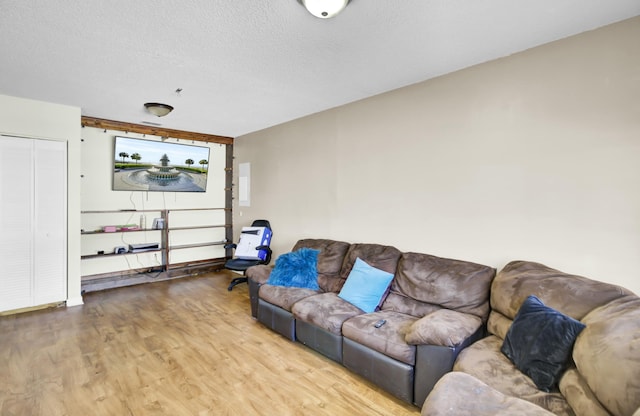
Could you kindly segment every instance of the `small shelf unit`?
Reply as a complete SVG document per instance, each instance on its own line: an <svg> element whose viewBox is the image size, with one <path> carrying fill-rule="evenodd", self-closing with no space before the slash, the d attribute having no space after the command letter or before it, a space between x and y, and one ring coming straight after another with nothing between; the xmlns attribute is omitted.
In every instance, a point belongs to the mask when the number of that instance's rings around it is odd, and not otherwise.
<svg viewBox="0 0 640 416"><path fill-rule="evenodd" d="M182 250L216 246L224 246L230 240L232 224L226 222L229 217L227 208L190 208L188 209L156 209L134 210L107 210L81 211L81 215L93 215L104 216L105 220L129 214L129 218L134 216L154 214L163 220L164 224L163 228L117 229L113 232L102 231L102 227L91 230L81 229L81 235L87 238L98 238L102 236L110 236L119 235L124 243L123 235L130 233L157 233L159 248L133 252L129 251L123 253L103 252L88 253L81 255L81 260L101 259L150 253L162 253L159 266L151 267L143 267L139 270L130 268L125 270L112 271L104 273L91 274L82 276L82 282L107 278L115 276L132 275L143 273L151 269L155 271L168 272L172 269L205 267L214 264L221 265L226 259L226 254L220 257L213 257L184 262L171 262L171 252L175 250ZM225 238L193 242L185 241L171 244L172 234L181 233L184 241L184 232L189 231L196 231L200 233L217 229L225 229L224 233L218 233L218 238L223 234ZM180 220L172 220L172 216L187 218L192 214L196 217L207 211L211 212L224 211L220 217L224 218L221 223L215 223L181 224Z"/></svg>

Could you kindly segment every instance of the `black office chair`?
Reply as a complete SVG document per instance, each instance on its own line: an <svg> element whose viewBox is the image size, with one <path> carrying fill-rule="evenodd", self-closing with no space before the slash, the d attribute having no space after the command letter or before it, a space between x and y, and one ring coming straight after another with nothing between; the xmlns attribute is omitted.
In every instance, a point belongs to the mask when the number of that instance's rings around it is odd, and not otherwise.
<svg viewBox="0 0 640 416"><path fill-rule="evenodd" d="M272 251L268 245L262 245L255 247L256 250L263 251L267 256L263 259L251 259L233 258L226 261L224 268L235 271L239 271L243 272L243 276L232 279L228 287L228 291L230 291L238 284L247 282L248 280L245 274L248 268L259 264L269 264L272 255ZM272 235L272 230L268 220L256 220L250 225L253 227L264 227L268 228ZM228 244L223 247L226 249L235 249L238 244Z"/></svg>

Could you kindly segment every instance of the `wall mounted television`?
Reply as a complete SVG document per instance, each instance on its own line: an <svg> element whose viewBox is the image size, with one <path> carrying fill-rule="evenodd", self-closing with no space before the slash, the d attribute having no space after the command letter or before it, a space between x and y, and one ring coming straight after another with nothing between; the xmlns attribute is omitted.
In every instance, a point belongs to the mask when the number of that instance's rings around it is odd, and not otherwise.
<svg viewBox="0 0 640 416"><path fill-rule="evenodd" d="M114 146L113 191L152 191L175 192L206 192L206 187L209 165L210 148L209 147L162 141L157 141L116 136Z"/></svg>

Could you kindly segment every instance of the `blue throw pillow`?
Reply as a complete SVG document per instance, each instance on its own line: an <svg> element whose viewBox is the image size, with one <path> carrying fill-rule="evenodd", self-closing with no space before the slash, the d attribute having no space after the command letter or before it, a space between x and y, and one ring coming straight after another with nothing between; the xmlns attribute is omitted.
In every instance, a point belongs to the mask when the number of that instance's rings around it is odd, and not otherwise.
<svg viewBox="0 0 640 416"><path fill-rule="evenodd" d="M319 250L303 248L296 251L280 255L276 260L275 266L271 273L267 283L271 285L305 288L316 290L320 289L317 282L317 261Z"/></svg>
<svg viewBox="0 0 640 416"><path fill-rule="evenodd" d="M545 305L536 297L531 295L524 301L506 335L501 350L514 364L521 371L530 377L539 389L547 392L556 386L561 375L571 355L575 340L586 325Z"/></svg>
<svg viewBox="0 0 640 416"><path fill-rule="evenodd" d="M374 312L380 303L388 288L394 276L393 274L373 267L368 264L359 258L357 258L351 271L347 279L338 296L348 302L368 313Z"/></svg>

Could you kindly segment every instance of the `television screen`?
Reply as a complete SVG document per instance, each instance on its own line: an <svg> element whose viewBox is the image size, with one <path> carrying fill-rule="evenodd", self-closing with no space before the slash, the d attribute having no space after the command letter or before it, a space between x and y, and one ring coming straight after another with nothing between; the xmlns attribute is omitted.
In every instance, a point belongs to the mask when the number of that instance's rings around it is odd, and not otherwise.
<svg viewBox="0 0 640 416"><path fill-rule="evenodd" d="M179 192L205 192L209 165L209 147L122 137L115 136L113 191L156 191Z"/></svg>

